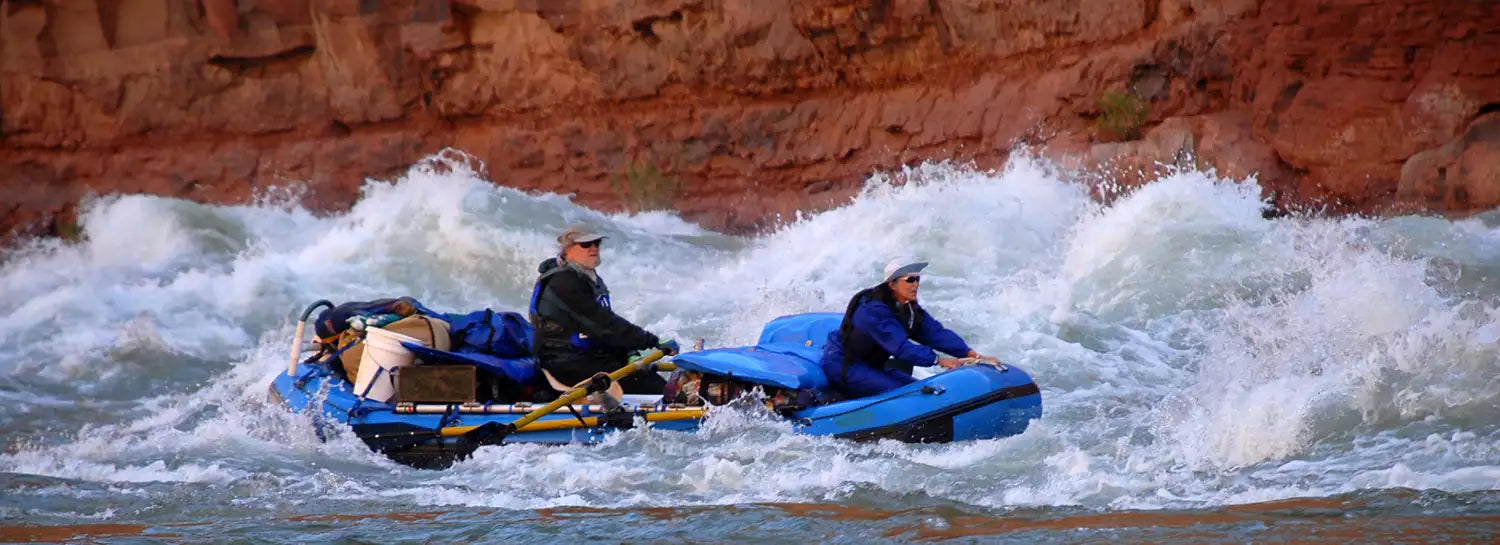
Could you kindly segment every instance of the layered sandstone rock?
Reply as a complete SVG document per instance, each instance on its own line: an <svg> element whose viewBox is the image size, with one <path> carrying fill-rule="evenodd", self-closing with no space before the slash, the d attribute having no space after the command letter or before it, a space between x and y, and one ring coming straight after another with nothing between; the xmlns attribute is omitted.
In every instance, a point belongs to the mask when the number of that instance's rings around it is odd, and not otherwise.
<svg viewBox="0 0 1500 545"><path fill-rule="evenodd" d="M576 194L583 204L617 209L642 190L710 227L749 231L798 209L826 207L848 197L871 171L929 159L957 158L995 167L1018 142L1080 166L1115 165L1116 182L1140 183L1158 163L1210 165L1235 178L1255 173L1281 204L1311 203L1337 210L1466 212L1500 205L1491 114L1500 109L1500 11L1493 3L1458 0L1076 0L1020 3L991 0L659 0L635 2L488 0L358 2L351 0L5 0L0 6L0 229L44 232L89 192L147 192L215 202L244 202L272 185L302 184L309 205L325 209L347 206L365 177L383 177L448 146L484 159L497 184ZM1149 112L1139 141L1100 142L1094 127L1101 95L1115 90L1140 96Z"/></svg>

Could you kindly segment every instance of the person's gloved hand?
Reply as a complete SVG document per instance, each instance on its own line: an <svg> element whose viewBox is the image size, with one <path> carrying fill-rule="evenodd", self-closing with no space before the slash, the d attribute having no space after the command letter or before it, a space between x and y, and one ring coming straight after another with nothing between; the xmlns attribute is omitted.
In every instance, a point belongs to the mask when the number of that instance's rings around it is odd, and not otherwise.
<svg viewBox="0 0 1500 545"><path fill-rule="evenodd" d="M660 343L657 347L665 356L672 356L677 354L680 352L680 348L677 342L670 339Z"/></svg>

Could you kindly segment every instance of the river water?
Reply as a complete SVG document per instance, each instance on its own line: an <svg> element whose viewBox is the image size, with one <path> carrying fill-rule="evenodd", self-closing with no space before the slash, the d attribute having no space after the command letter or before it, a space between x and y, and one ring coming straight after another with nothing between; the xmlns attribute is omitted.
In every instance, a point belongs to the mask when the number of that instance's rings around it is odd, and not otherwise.
<svg viewBox="0 0 1500 545"><path fill-rule="evenodd" d="M213 541L764 542L1182 542L1315 541L1490 542L1500 525L1500 212L1463 219L1263 218L1255 182L1219 179L1212 172L1184 171L1103 205L1045 162L1021 158L995 173L941 163L873 177L861 195L833 211L796 218L761 236L737 237L708 232L667 213L604 215L557 195L533 195L495 186L450 156L435 156L397 179L369 182L352 211L322 217L295 206L295 189L266 192L256 205L223 207L141 195L97 199L84 208L79 241L37 240L5 251L0 273L0 541ZM1028 370L1041 386L1047 413L1017 438L941 445L854 442L793 434L787 425L734 409L718 411L698 435L633 429L594 447L491 446L444 472L407 469L372 453L347 432L319 441L309 418L267 404L267 383L285 364L296 312L316 298L343 301L411 294L438 310L521 309L557 231L575 221L591 221L607 232L602 269L619 312L661 335L721 346L751 343L766 320L793 312L841 310L854 291L877 282L883 262L900 253L925 257L923 305L980 350Z"/></svg>

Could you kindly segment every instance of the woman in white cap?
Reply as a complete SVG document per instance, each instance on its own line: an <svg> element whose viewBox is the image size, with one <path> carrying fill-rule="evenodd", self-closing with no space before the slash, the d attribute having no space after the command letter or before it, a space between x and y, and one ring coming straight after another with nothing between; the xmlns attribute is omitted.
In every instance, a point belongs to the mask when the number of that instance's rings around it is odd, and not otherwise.
<svg viewBox="0 0 1500 545"><path fill-rule="evenodd" d="M884 281L879 285L860 291L850 300L839 330L831 332L820 364L833 386L851 398L875 395L917 381L910 373L911 367L939 365L947 369L957 368L970 358L999 363L995 359L982 356L967 345L961 338L930 315L917 302L921 272L928 264L910 259L897 259L886 265ZM963 358L938 357L936 350Z"/></svg>
<svg viewBox="0 0 1500 545"><path fill-rule="evenodd" d="M662 342L658 337L614 313L611 307L608 288L595 270L601 262L600 248L605 237L585 224L575 224L559 236L560 252L558 257L545 260L540 266L530 305L530 320L535 330L532 351L539 365L564 385L573 385L588 379L597 373L608 373L624 366L631 351L656 348L671 356L678 350L675 341ZM636 373L619 381L625 392L639 394L660 394L666 381L654 373Z"/></svg>

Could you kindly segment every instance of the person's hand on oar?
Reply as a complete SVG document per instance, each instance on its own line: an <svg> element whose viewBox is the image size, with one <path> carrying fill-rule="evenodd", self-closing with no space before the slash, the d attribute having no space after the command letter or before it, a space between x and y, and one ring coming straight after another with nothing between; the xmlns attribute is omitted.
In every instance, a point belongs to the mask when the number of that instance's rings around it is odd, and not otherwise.
<svg viewBox="0 0 1500 545"><path fill-rule="evenodd" d="M937 364L947 370L953 370L970 362L967 358L938 358Z"/></svg>
<svg viewBox="0 0 1500 545"><path fill-rule="evenodd" d="M997 358L989 356L984 356L971 349L965 358L938 358L937 363L944 368L950 370L966 365L982 363L1004 368Z"/></svg>
<svg viewBox="0 0 1500 545"><path fill-rule="evenodd" d="M975 351L971 350L967 359L970 364L986 364L994 367L1001 371L1009 370L998 358L990 356L985 356L980 354Z"/></svg>
<svg viewBox="0 0 1500 545"><path fill-rule="evenodd" d="M971 349L965 358L978 363L986 363L994 365L998 365L1002 362L997 358L990 356L985 356L978 353L978 352Z"/></svg>

